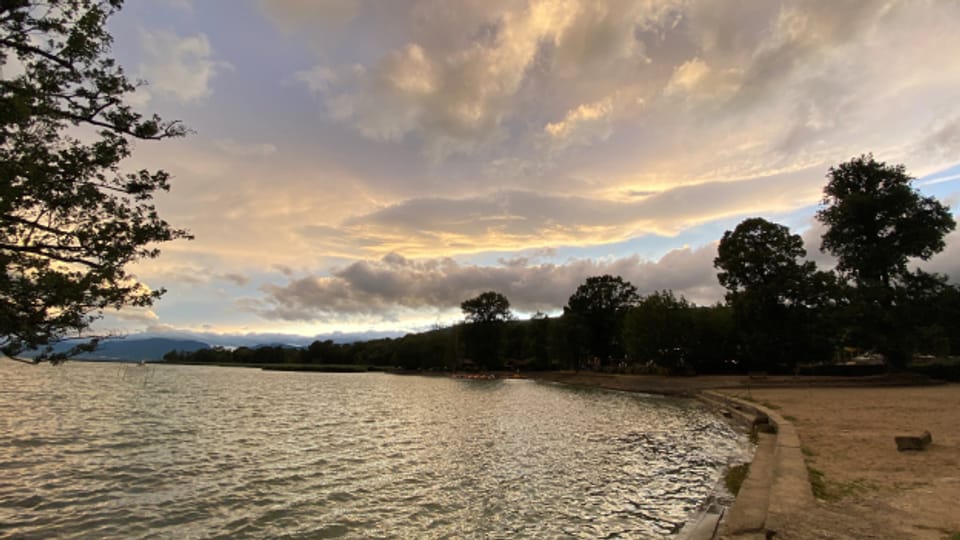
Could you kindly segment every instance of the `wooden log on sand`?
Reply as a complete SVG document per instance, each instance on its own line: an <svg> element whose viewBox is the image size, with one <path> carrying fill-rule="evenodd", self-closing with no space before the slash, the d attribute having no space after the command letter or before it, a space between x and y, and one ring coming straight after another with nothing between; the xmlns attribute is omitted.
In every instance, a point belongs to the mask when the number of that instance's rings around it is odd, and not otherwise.
<svg viewBox="0 0 960 540"><path fill-rule="evenodd" d="M895 439L898 451L921 451L926 449L932 442L932 437L930 431L926 431L920 436L896 436Z"/></svg>

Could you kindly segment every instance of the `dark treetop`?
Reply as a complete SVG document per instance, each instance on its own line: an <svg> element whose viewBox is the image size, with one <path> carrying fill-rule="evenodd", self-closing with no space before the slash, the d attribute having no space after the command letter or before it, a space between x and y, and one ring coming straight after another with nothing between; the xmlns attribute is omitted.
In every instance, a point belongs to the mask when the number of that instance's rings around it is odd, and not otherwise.
<svg viewBox="0 0 960 540"><path fill-rule="evenodd" d="M944 236L955 228L955 222L948 208L932 197L923 197L910 185L913 178L907 175L903 165L889 165L874 160L872 155L864 155L831 168L828 174L829 181L824 190L823 208L816 215L828 228L823 237L822 249L837 257L839 271L858 284L889 286L891 281L907 274L907 259L913 257L926 260L944 248Z"/></svg>

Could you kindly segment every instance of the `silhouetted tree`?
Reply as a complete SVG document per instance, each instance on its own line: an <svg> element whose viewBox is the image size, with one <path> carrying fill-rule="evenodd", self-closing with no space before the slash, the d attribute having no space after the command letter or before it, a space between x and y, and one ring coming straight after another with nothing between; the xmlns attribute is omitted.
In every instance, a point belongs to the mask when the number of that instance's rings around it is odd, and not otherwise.
<svg viewBox="0 0 960 540"><path fill-rule="evenodd" d="M789 367L802 357L802 353L816 348L811 341L822 337L809 334L814 319L822 315L830 300L822 295L825 289L829 294L832 277L827 273L817 271L814 263L801 261L806 254L800 235L791 235L787 227L759 218L750 218L742 222L732 231L726 231L720 242L714 265L719 269L718 280L728 291L726 297L733 309L737 331L744 349L744 354L753 369L767 369L779 366Z"/></svg>
<svg viewBox="0 0 960 540"><path fill-rule="evenodd" d="M890 165L875 161L872 155L863 155L830 169L821 208L816 216L828 227L822 238L822 250L837 256L837 269L845 280L854 286L851 297L850 321L857 344L875 348L886 356L892 366L903 367L911 355L910 337L913 332L910 322L901 319L899 315L908 281L918 277L907 268L908 259L915 258L925 260L944 249L944 236L955 228L955 222L948 208L932 197L922 197L911 185L913 178L907 175L903 165Z"/></svg>
<svg viewBox="0 0 960 540"><path fill-rule="evenodd" d="M482 366L491 369L499 369L502 365L500 350L504 323L512 318L509 302L505 296L497 292L489 291L462 302L461 307L467 323L464 328L464 333L467 356Z"/></svg>
<svg viewBox="0 0 960 540"><path fill-rule="evenodd" d="M389 366L395 364L395 356L394 358L396 340L389 338L384 338L365 342L355 343L352 349L352 363L379 366Z"/></svg>
<svg viewBox="0 0 960 540"><path fill-rule="evenodd" d="M508 299L502 294L492 291L488 291L481 294L474 298L466 300L461 303L461 308L465 316L466 321L472 323L484 323L510 320L512 316Z"/></svg>
<svg viewBox="0 0 960 540"><path fill-rule="evenodd" d="M232 357L233 362L242 364L249 363L253 363L254 351L250 347L242 346L233 350Z"/></svg>
<svg viewBox="0 0 960 540"><path fill-rule="evenodd" d="M714 306L700 307L694 307L691 314L692 324L695 330L696 338L689 346L689 361L698 372L712 373L729 372L738 370L739 366L735 361L736 357L736 335L732 308L721 303Z"/></svg>
<svg viewBox="0 0 960 540"><path fill-rule="evenodd" d="M599 359L602 365L607 365L613 357L623 356L622 338L622 322L627 309L635 304L638 299L637 288L619 276L603 275L589 278L577 288L564 308L564 316L584 337L589 354Z"/></svg>
<svg viewBox="0 0 960 540"><path fill-rule="evenodd" d="M693 324L693 306L682 296L678 298L670 291L658 291L641 299L636 306L629 309L624 324L624 339L627 351L633 360L651 361L660 366L673 370L685 367L693 367L688 360L697 340L696 329Z"/></svg>
<svg viewBox="0 0 960 540"><path fill-rule="evenodd" d="M301 360L306 363L327 364L344 364L353 363L353 359L349 352L349 346L336 343L329 339L322 341L315 341L309 345L306 349L301 352Z"/></svg>
<svg viewBox="0 0 960 540"><path fill-rule="evenodd" d="M898 291L895 309L897 318L908 322L912 331L906 338L909 349L919 353L943 356L951 354L951 342L956 336L951 337L951 329L956 329L960 323L960 289L947 283L945 276L918 271L909 274Z"/></svg>
<svg viewBox="0 0 960 540"><path fill-rule="evenodd" d="M918 301L911 304L923 309L915 309L911 317L919 323L919 337L918 352L940 356L945 356L949 355L960 356L960 286L944 283L939 275L934 277L939 282L934 285L921 287L923 295Z"/></svg>
<svg viewBox="0 0 960 540"><path fill-rule="evenodd" d="M133 139L155 140L184 135L181 125L134 112L123 98L135 88L109 54L112 40L106 29L107 18L119 9L121 0L67 0L55 1L10 0L0 3L0 64L19 63L23 73L0 81L0 261L4 269L0 277L0 347L7 354L15 354L26 348L44 347L38 359L60 360L81 348L55 355L49 344L87 329L104 309L126 306L148 306L164 292L141 284L124 269L132 262L159 255L155 244L189 236L185 231L173 228L160 218L151 200L156 192L169 190L169 175L162 171L120 172L120 163L131 154Z"/></svg>
<svg viewBox="0 0 960 540"><path fill-rule="evenodd" d="M552 320L548 328L548 357L559 366L568 369L578 370L580 366L580 360L586 353L586 342L583 329L573 321L574 315L566 315Z"/></svg>
<svg viewBox="0 0 960 540"><path fill-rule="evenodd" d="M551 320L546 314L539 311L531 318L530 335L532 343L533 361L533 368L539 370L547 370L551 368L549 352L549 335Z"/></svg>

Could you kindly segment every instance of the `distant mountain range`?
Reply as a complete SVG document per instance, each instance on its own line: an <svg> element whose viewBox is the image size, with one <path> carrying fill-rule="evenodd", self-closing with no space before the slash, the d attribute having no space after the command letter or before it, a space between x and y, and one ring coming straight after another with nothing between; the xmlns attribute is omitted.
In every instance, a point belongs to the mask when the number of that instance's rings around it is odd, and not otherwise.
<svg viewBox="0 0 960 540"><path fill-rule="evenodd" d="M232 349L241 346L254 348L269 347L298 348L307 347L314 341L331 340L336 343L347 343L402 336L402 332L368 331L367 332L347 333L336 332L318 335L312 337L280 334L256 333L237 335L193 332L148 333L130 335L124 338L110 339L102 341L94 352L76 356L77 360L116 361L160 361L166 353L174 350L190 352L218 346ZM78 342L61 342L53 347L55 352L65 352ZM38 351L25 351L20 355L25 358L37 357Z"/></svg>
<svg viewBox="0 0 960 540"><path fill-rule="evenodd" d="M117 361L160 361L166 353L175 350L192 352L198 350L210 348L209 344L194 340L162 338L146 338L142 339L112 339L102 341L95 351L77 356L76 360ZM59 343L54 348L55 352L64 352L70 349L76 343ZM22 356L29 357L37 355L35 351L26 353Z"/></svg>

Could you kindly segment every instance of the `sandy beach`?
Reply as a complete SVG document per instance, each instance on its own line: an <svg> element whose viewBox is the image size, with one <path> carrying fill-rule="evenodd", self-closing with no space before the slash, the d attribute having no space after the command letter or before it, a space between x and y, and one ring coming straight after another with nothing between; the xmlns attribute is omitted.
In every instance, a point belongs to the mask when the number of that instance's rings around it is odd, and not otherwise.
<svg viewBox="0 0 960 540"><path fill-rule="evenodd" d="M812 539L954 539L960 537L960 411L960 384L938 386L886 388L790 388L727 390L729 394L754 401L776 410L796 426L810 467L823 474L814 474L814 480L820 479L816 507L808 514L791 517L775 538ZM923 452L898 452L894 439L897 435L918 435L928 429L933 437L933 444Z"/></svg>

